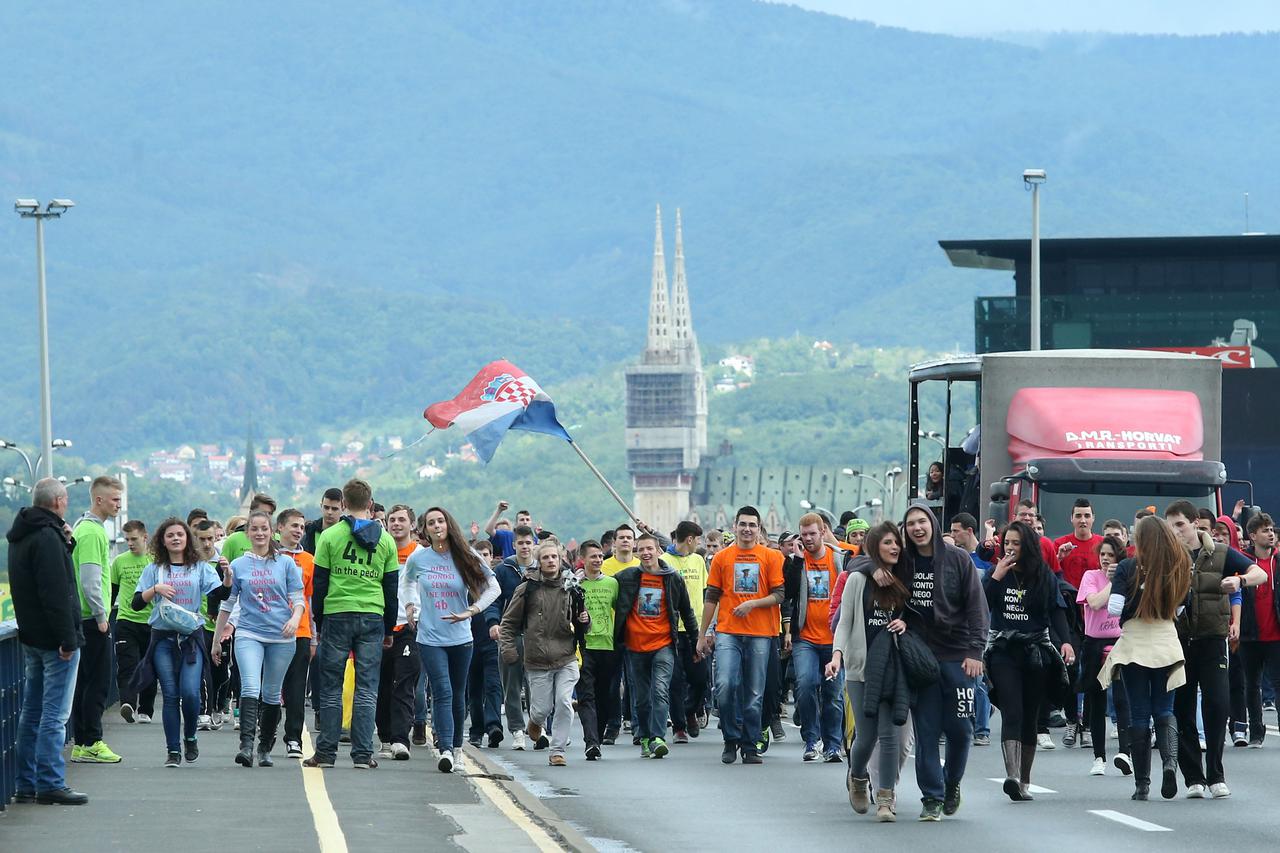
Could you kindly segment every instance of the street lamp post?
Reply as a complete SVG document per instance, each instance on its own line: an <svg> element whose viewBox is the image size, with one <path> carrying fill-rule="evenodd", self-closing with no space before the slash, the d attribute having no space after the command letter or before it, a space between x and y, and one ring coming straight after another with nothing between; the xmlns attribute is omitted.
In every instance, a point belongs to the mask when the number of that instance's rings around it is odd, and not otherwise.
<svg viewBox="0 0 1280 853"><path fill-rule="evenodd" d="M944 438L941 433L934 431L917 430L918 437L931 440L938 444L944 458L946 453L947 447Z"/></svg>
<svg viewBox="0 0 1280 853"><path fill-rule="evenodd" d="M880 479L870 475L865 474L855 469L849 468L845 468L841 470L844 475L864 479L874 483L881 492L882 502L887 496L886 483Z"/></svg>
<svg viewBox="0 0 1280 853"><path fill-rule="evenodd" d="M75 204L69 199L53 199L42 210L37 199L18 199L15 203L15 209L22 218L34 219L36 224L36 251L38 286L38 314L40 345L41 391L41 453L39 459L39 475L43 478L52 476L52 463L51 384L50 380L43 226L45 219L58 218Z"/></svg>
<svg viewBox="0 0 1280 853"><path fill-rule="evenodd" d="M1041 349L1041 308L1040 285L1040 248L1039 225L1039 187L1048 179L1044 169L1026 169L1023 174L1024 184L1032 191L1032 213L1030 305L1030 350L1037 351Z"/></svg>
<svg viewBox="0 0 1280 853"><path fill-rule="evenodd" d="M33 485L37 478L35 473L42 468L42 461L44 456L51 455L52 450L63 448L72 448L73 442L68 439L55 439L50 443L50 454L38 454L34 462L29 455L20 446L13 442L5 439L0 439L0 450L10 450L20 455L26 466L29 480Z"/></svg>

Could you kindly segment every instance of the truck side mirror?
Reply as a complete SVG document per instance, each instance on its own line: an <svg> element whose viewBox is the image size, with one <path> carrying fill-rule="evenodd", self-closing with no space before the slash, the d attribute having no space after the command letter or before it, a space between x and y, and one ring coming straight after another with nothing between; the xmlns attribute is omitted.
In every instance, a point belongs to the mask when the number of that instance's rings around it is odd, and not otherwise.
<svg viewBox="0 0 1280 853"><path fill-rule="evenodd" d="M992 483L990 489L990 500L994 502L1008 502L1011 492L1009 483L1001 480L1000 482Z"/></svg>

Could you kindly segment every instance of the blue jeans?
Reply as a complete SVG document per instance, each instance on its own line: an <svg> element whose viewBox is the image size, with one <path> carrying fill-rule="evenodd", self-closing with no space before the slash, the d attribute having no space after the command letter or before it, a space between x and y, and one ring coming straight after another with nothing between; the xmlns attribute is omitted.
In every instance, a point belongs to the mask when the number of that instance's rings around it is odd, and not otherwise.
<svg viewBox="0 0 1280 853"><path fill-rule="evenodd" d="M254 698L271 705L280 705L283 680L296 651L296 644L291 641L280 643L265 643L256 639L238 636L234 638L237 667L240 679L240 698Z"/></svg>
<svg viewBox="0 0 1280 853"><path fill-rule="evenodd" d="M989 698L985 678L979 678L975 680L974 717L973 730L975 735L990 735L990 726L991 704Z"/></svg>
<svg viewBox="0 0 1280 853"><path fill-rule="evenodd" d="M645 653L628 651L627 661L636 704L633 720L633 735L643 739L664 738L669 713L671 681L675 663L674 647L670 645L653 652Z"/></svg>
<svg viewBox="0 0 1280 853"><path fill-rule="evenodd" d="M501 712L503 694L499 668L499 656L497 644L486 637L486 641L475 645L468 678L470 735L474 740L492 732L502 733Z"/></svg>
<svg viewBox="0 0 1280 853"><path fill-rule="evenodd" d="M420 670L415 689L415 707L414 720L415 724L426 724L428 717L427 677L425 663L419 654Z"/></svg>
<svg viewBox="0 0 1280 853"><path fill-rule="evenodd" d="M763 697L769 656L773 638L731 634L717 632L715 642L716 666L716 698L723 739L726 744L738 744L745 750L754 750L756 740L762 732Z"/></svg>
<svg viewBox="0 0 1280 853"><path fill-rule="evenodd" d="M924 801L944 799L946 785L958 785L963 777L973 736L972 718L975 690L975 680L964 675L961 662L940 662L940 678L937 683L919 691L912 715L915 734L915 765L917 780ZM939 750L939 739L945 732L947 740L945 778Z"/></svg>
<svg viewBox="0 0 1280 853"><path fill-rule="evenodd" d="M381 615L364 613L338 613L324 616L317 657L320 662L320 693L319 730L316 746L316 757L331 760L336 757L342 721L342 693L346 662L350 654L354 652L355 684L351 728L351 755L354 761L372 757L372 743L385 627Z"/></svg>
<svg viewBox="0 0 1280 853"><path fill-rule="evenodd" d="M432 700L432 721L441 749L458 749L462 748L467 679L474 643L469 642L460 645L443 647L431 646L419 643L421 657L427 672Z"/></svg>
<svg viewBox="0 0 1280 853"><path fill-rule="evenodd" d="M792 665L796 680L795 703L799 714L802 736L806 747L814 746L821 739L824 751L829 753L839 750L843 736L843 680L825 678L824 671L832 656L832 646L815 644L805 640L796 640L792 649Z"/></svg>
<svg viewBox="0 0 1280 853"><path fill-rule="evenodd" d="M1157 721L1173 716L1175 693L1166 689L1169 667L1154 669L1135 664L1128 664L1123 667L1123 682L1129 701L1130 708L1131 726L1138 728L1150 728L1153 718Z"/></svg>
<svg viewBox="0 0 1280 853"><path fill-rule="evenodd" d="M163 697L162 719L168 752L180 752L180 735L189 740L196 739L197 723L201 708L201 687L203 679L203 653L198 640L189 641L181 646L175 636L169 635L156 640L153 659L155 671ZM203 636L198 631L196 637Z"/></svg>
<svg viewBox="0 0 1280 853"><path fill-rule="evenodd" d="M63 747L66 737L66 726L70 715L79 660L79 650L75 651L69 660L63 661L56 650L43 650L22 644L25 680L17 736L17 791L24 793L54 791L66 787Z"/></svg>

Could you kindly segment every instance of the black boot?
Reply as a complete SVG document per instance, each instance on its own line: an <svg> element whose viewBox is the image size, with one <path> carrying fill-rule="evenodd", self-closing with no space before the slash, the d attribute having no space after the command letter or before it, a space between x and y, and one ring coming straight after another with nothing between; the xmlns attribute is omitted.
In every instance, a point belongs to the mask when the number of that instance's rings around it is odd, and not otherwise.
<svg viewBox="0 0 1280 853"><path fill-rule="evenodd" d="M269 704L264 702L259 704L259 727L258 764L262 767L273 767L273 762L270 754L275 744L277 730L281 716L281 706L277 704Z"/></svg>
<svg viewBox="0 0 1280 853"><path fill-rule="evenodd" d="M240 742L240 748L235 758L236 763L247 768L253 767L254 756L253 748L259 713L259 702L258 698L242 697L239 702Z"/></svg>
<svg viewBox="0 0 1280 853"><path fill-rule="evenodd" d="M1133 800L1144 801L1148 799L1150 784L1151 760L1151 739L1150 730L1145 727L1131 727L1129 731L1129 745L1133 768L1135 784L1135 793L1131 796Z"/></svg>
<svg viewBox="0 0 1280 853"><path fill-rule="evenodd" d="M1170 716L1156 722L1156 735L1158 748L1162 759L1162 779L1161 796L1166 799L1172 799L1177 795L1178 749L1178 732L1175 718Z"/></svg>
<svg viewBox="0 0 1280 853"><path fill-rule="evenodd" d="M1029 789L1032 766L1036 755L1036 745L1024 743L1022 746L1019 785L1020 792L1024 801L1031 801L1035 799Z"/></svg>

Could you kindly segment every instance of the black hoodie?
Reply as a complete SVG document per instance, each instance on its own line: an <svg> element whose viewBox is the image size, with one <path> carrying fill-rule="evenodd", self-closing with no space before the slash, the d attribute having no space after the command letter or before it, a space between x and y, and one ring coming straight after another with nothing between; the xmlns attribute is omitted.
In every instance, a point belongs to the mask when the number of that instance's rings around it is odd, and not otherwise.
<svg viewBox="0 0 1280 853"><path fill-rule="evenodd" d="M70 652L84 645L80 614L80 606L71 557L73 544L64 534L64 520L48 508L24 507L19 511L7 536L9 544L9 577L21 642L39 649Z"/></svg>
<svg viewBox="0 0 1280 853"><path fill-rule="evenodd" d="M969 658L981 660L987 642L989 621L987 605L979 574L968 554L964 550L943 541L939 523L931 508L923 501L915 500L909 504L907 512L917 508L927 512L932 523L933 538L932 555L926 558L920 555L913 540L904 532L905 554L912 568L912 599L932 585L932 619L926 618L928 644L940 661L956 662Z"/></svg>

